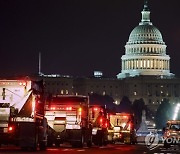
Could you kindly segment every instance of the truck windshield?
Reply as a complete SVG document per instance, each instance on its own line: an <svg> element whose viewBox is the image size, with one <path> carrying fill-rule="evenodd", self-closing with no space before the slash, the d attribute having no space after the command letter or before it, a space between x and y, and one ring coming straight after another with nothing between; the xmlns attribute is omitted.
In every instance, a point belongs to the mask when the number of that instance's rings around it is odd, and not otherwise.
<svg viewBox="0 0 180 154"><path fill-rule="evenodd" d="M178 131L176 130L180 131L180 124L171 124L170 129L173 130Z"/></svg>
<svg viewBox="0 0 180 154"><path fill-rule="evenodd" d="M3 121L8 121L10 114L10 108L8 108L2 107L4 108L0 107L0 123Z"/></svg>
<svg viewBox="0 0 180 154"><path fill-rule="evenodd" d="M6 108L10 107L10 103L0 103L0 108Z"/></svg>

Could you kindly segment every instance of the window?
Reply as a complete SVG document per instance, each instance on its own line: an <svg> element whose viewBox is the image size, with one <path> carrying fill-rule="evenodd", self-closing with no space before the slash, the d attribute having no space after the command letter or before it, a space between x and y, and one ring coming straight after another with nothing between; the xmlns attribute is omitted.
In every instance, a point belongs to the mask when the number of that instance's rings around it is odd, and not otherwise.
<svg viewBox="0 0 180 154"><path fill-rule="evenodd" d="M66 91L66 95L70 94L69 93L67 89Z"/></svg>
<svg viewBox="0 0 180 154"><path fill-rule="evenodd" d="M61 92L62 96L64 93L64 91L62 89Z"/></svg>

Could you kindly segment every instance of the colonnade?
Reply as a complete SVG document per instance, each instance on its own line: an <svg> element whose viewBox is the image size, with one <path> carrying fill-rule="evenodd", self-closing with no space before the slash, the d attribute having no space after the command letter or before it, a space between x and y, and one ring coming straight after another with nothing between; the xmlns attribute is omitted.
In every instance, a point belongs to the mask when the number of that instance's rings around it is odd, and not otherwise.
<svg viewBox="0 0 180 154"><path fill-rule="evenodd" d="M126 54L133 54L134 53L139 54L143 53L143 54L147 53L158 54L164 54L166 51L166 46L165 45L162 47L163 46L159 47L142 47L128 46L127 44L126 49Z"/></svg>
<svg viewBox="0 0 180 154"><path fill-rule="evenodd" d="M154 69L169 70L169 60L157 59L132 59L128 60L122 60L122 70L138 69Z"/></svg>

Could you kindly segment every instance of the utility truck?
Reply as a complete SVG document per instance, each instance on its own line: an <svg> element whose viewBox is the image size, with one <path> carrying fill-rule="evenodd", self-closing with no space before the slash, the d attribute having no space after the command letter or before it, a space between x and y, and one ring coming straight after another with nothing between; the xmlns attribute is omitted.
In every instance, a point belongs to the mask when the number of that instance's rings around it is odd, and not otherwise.
<svg viewBox="0 0 180 154"><path fill-rule="evenodd" d="M66 142L70 143L73 147L82 147L86 144L87 146L91 146L92 142L92 129L89 122L89 109L88 111L89 103L89 98L85 96L63 95L58 95L56 96L52 96L46 101L45 116L47 118L48 126L48 146L52 146L54 144L59 147L62 143Z"/></svg>
<svg viewBox="0 0 180 154"><path fill-rule="evenodd" d="M163 128L164 132L163 137L164 142L164 146L165 148L169 148L172 145L179 145L180 147L180 120L168 120L166 124L166 127Z"/></svg>
<svg viewBox="0 0 180 154"><path fill-rule="evenodd" d="M107 118L106 106L96 105L90 105L89 110L89 118L92 128L92 142L96 145L103 146L101 145L106 145L108 140L108 134L109 120Z"/></svg>
<svg viewBox="0 0 180 154"><path fill-rule="evenodd" d="M132 114L126 113L116 113L114 114L110 114L108 115L112 129L110 131L112 135L113 139L113 142L120 142L128 144L134 144L136 143L136 139L134 125L134 116Z"/></svg>
<svg viewBox="0 0 180 154"><path fill-rule="evenodd" d="M46 149L47 136L46 131L47 126L47 122L44 116L44 111L43 88L43 81L20 80L0 80L0 144L13 144L19 146L24 149L31 149L36 150L38 146L42 150Z"/></svg>

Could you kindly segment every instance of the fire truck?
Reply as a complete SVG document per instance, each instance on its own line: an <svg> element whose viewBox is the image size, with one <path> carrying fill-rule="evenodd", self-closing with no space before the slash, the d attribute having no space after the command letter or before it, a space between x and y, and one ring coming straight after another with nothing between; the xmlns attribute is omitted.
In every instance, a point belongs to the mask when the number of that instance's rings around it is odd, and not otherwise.
<svg viewBox="0 0 180 154"><path fill-rule="evenodd" d="M84 145L85 144L90 147L92 143L92 136L91 138L92 131L91 127L89 123L89 116L88 118L89 113L88 109L89 105L89 98L85 96L76 96L64 95L60 95L58 96L53 96L47 100L45 110L45 117L47 118L48 126L49 126L48 131L48 146L52 146L54 144L57 146L65 142L69 142L73 147L83 147Z"/></svg>
<svg viewBox="0 0 180 154"><path fill-rule="evenodd" d="M105 106L95 105L91 105L89 108L89 119L91 124L92 130L92 141L94 144L99 146L106 145L108 140L108 135L109 119L108 121L107 116L106 108Z"/></svg>
<svg viewBox="0 0 180 154"><path fill-rule="evenodd" d="M113 129L113 136L112 134L113 140L113 142L120 142L130 144L134 144L136 143L136 139L134 125L134 119L132 114L126 113L116 113L114 114L110 114L108 115L110 122L111 125ZM112 130L110 130L111 131L112 133Z"/></svg>
<svg viewBox="0 0 180 154"><path fill-rule="evenodd" d="M42 81L20 80L0 80L0 144L13 144L19 146L24 149L31 149L35 150L39 147L40 150L44 150L46 147L47 137L46 133L47 123L46 119L44 117L44 109L43 92L43 88L41 85Z"/></svg>

